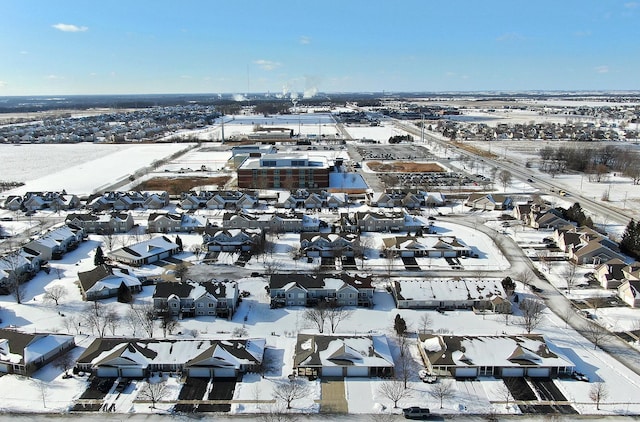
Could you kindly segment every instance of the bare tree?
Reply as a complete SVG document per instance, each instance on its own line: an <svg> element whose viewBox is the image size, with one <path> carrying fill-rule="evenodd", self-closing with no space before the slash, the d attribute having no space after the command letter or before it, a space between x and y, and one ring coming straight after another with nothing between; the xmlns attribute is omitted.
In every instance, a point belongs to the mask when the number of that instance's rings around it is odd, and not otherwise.
<svg viewBox="0 0 640 422"><path fill-rule="evenodd" d="M68 295L68 291L65 286L59 285L55 285L48 289L47 289L44 295L44 299L48 301L53 301L55 304L55 306L58 306L60 300Z"/></svg>
<svg viewBox="0 0 640 422"><path fill-rule="evenodd" d="M525 286L529 287L535 278L535 275L531 270L527 268L516 275L516 278L522 282Z"/></svg>
<svg viewBox="0 0 640 422"><path fill-rule="evenodd" d="M506 187L511 183L512 177L512 173L507 170L502 170L498 175L498 180L503 187L503 189L506 193Z"/></svg>
<svg viewBox="0 0 640 422"><path fill-rule="evenodd" d="M425 334L430 330L433 324L433 320L429 314L425 312L420 316L418 323L420 333Z"/></svg>
<svg viewBox="0 0 640 422"><path fill-rule="evenodd" d="M152 304L145 304L143 305L132 305L127 312L127 321L135 336L136 331L138 327L141 327L148 337L152 338L154 333L156 313Z"/></svg>
<svg viewBox="0 0 640 422"><path fill-rule="evenodd" d="M291 405L293 401L308 396L310 392L308 386L303 380L297 379L292 379L294 380L282 381L277 382L275 387L273 390L273 397L276 399L280 399L286 403L286 409L291 409Z"/></svg>
<svg viewBox="0 0 640 422"><path fill-rule="evenodd" d="M402 381L398 380L388 380L381 383L378 388L378 393L385 397L393 402L394 408L398 408L398 402L404 398L411 397L412 393L410 389L405 388Z"/></svg>
<svg viewBox="0 0 640 422"><path fill-rule="evenodd" d="M100 303L96 301L92 306L88 306L82 313L82 323L89 328L93 334L98 336L101 338L105 336L108 327L116 327L119 316L115 310L106 308ZM115 328L111 329L115 331Z"/></svg>
<svg viewBox="0 0 640 422"><path fill-rule="evenodd" d="M401 352L396 360L395 365L396 370L399 371L399 375L403 383L405 390L411 374L416 373L418 369L418 364L414 359L410 352L408 343L404 342L401 346Z"/></svg>
<svg viewBox="0 0 640 422"><path fill-rule="evenodd" d="M580 331L583 336L594 344L594 350L598 348L602 343L604 341L611 335L607 329L598 324L587 321L585 328Z"/></svg>
<svg viewBox="0 0 640 422"><path fill-rule="evenodd" d="M171 334L179 325L178 321L175 320L169 309L161 311L158 315L160 316L160 327L163 331L163 335L166 339L167 334Z"/></svg>
<svg viewBox="0 0 640 422"><path fill-rule="evenodd" d="M572 261L568 261L568 266L564 270L563 274L567 284L567 292L570 293L571 289L577 284L578 278L576 273L577 267L576 263Z"/></svg>
<svg viewBox="0 0 640 422"><path fill-rule="evenodd" d="M167 386L165 381L161 381L156 383L152 383L148 378L146 383L138 395L139 399L151 401L152 405L151 407L155 408L156 403L163 399L168 395L168 391Z"/></svg>
<svg viewBox="0 0 640 422"><path fill-rule="evenodd" d="M111 333L111 335L115 336L115 332L121 321L120 315L114 310L109 310L104 314L105 323Z"/></svg>
<svg viewBox="0 0 640 422"><path fill-rule="evenodd" d="M3 264L2 266L7 274L7 280L5 286L14 298L17 304L20 304L24 301L26 293L26 287L24 284L25 279L24 274L20 271L21 261L21 256L18 252L13 252L1 258Z"/></svg>
<svg viewBox="0 0 640 422"><path fill-rule="evenodd" d="M325 304L320 304L314 307L306 309L303 314L303 319L307 321L317 328L319 333L323 333L324 329L325 323L328 317L328 308Z"/></svg>
<svg viewBox="0 0 640 422"><path fill-rule="evenodd" d="M428 392L430 396L437 400L439 400L440 404L440 409L444 408L443 407L443 401L450 398L454 397L454 390L452 382L448 380L443 380L435 384L432 384Z"/></svg>
<svg viewBox="0 0 640 422"><path fill-rule="evenodd" d="M49 384L45 381L33 378L32 381L35 385L40 394L43 403L43 407L46 408L46 400L49 394L49 389L48 391Z"/></svg>
<svg viewBox="0 0 640 422"><path fill-rule="evenodd" d="M332 334L334 334L337 329L338 325L343 321L347 320L353 315L354 311L350 309L340 306L328 307L327 318Z"/></svg>
<svg viewBox="0 0 640 422"><path fill-rule="evenodd" d="M6 285L8 289L14 298L17 304L21 304L25 300L26 292L26 285L22 282L21 277L14 274L11 274L8 279L8 281Z"/></svg>
<svg viewBox="0 0 640 422"><path fill-rule="evenodd" d="M189 248L193 254L196 258L196 261L199 261L201 256L204 251L202 249L202 245L200 245L196 243L197 244L191 245L191 248Z"/></svg>
<svg viewBox="0 0 640 422"><path fill-rule="evenodd" d="M117 243L117 238L114 231L112 227L108 227L102 230L102 240L104 244L109 251L111 251L116 247Z"/></svg>
<svg viewBox="0 0 640 422"><path fill-rule="evenodd" d="M511 400L513 400L513 396L509 388L505 382L501 382L496 388L495 391L498 396L505 401L505 405L508 409L510 401Z"/></svg>
<svg viewBox="0 0 640 422"><path fill-rule="evenodd" d="M80 333L81 323L81 318L78 317L74 315L69 315L64 317L63 324L65 328L67 333L71 335L72 331L78 334Z"/></svg>
<svg viewBox="0 0 640 422"><path fill-rule="evenodd" d="M606 400L609 394L607 386L603 382L593 383L589 391L589 397L596 405L597 410L600 410L600 406L601 402Z"/></svg>
<svg viewBox="0 0 640 422"><path fill-rule="evenodd" d="M68 371L72 368L73 368L75 362L70 352L66 352L55 361L55 366L61 370L64 371L64 375L65 377L69 377Z"/></svg>
<svg viewBox="0 0 640 422"><path fill-rule="evenodd" d="M541 324L543 317L544 304L539 300L524 298L520 303L520 308L522 312L522 323L526 330L529 335L533 330L534 330Z"/></svg>
<svg viewBox="0 0 640 422"><path fill-rule="evenodd" d="M268 411L261 413L258 419L261 422L296 422L299 420L299 416L294 413L289 413L283 404L279 403L275 403L269 407Z"/></svg>
<svg viewBox="0 0 640 422"><path fill-rule="evenodd" d="M183 281L185 277L186 278L188 271L188 266L183 262L178 264L174 267L174 272L176 279Z"/></svg>

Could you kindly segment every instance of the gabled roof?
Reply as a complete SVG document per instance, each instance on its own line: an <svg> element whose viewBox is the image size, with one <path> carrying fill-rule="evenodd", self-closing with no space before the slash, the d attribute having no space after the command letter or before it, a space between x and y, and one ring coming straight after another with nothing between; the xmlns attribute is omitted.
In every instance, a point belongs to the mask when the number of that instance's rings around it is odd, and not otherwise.
<svg viewBox="0 0 640 422"><path fill-rule="evenodd" d="M0 329L0 361L21 364L27 364L54 350L60 346L67 343L73 342L73 336L69 335L40 333L31 334L9 329Z"/></svg>
<svg viewBox="0 0 640 422"><path fill-rule="evenodd" d="M551 367L571 367L575 365L569 359L558 351L552 343L548 342L540 335L500 336L442 336L430 334L419 334L418 343L433 366L466 366L511 367L528 366Z"/></svg>
<svg viewBox="0 0 640 422"><path fill-rule="evenodd" d="M332 335L298 334L294 359L294 367L350 366L377 367L394 367L394 362L386 337L382 335L350 336Z"/></svg>

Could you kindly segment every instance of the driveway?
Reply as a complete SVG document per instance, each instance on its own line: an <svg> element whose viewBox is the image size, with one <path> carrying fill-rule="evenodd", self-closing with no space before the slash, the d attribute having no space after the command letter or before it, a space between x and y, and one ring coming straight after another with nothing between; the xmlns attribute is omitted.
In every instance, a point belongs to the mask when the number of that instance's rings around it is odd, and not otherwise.
<svg viewBox="0 0 640 422"><path fill-rule="evenodd" d="M322 378L321 383L320 413L348 413L348 404L346 400L345 391L344 379L340 378Z"/></svg>

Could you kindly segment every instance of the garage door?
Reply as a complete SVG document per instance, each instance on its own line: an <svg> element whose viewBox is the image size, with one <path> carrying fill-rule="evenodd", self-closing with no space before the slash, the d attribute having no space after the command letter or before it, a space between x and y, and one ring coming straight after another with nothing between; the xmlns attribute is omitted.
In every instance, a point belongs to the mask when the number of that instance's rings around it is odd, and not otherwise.
<svg viewBox="0 0 640 422"><path fill-rule="evenodd" d="M189 368L188 372L190 377L203 378L209 378L211 377L210 370L209 368Z"/></svg>
<svg viewBox="0 0 640 422"><path fill-rule="evenodd" d="M464 378L469 377L476 377L477 375L477 368L456 368L455 372L455 376L458 377Z"/></svg>
<svg viewBox="0 0 640 422"><path fill-rule="evenodd" d="M321 375L325 377L341 377L343 376L342 367L335 367L331 366L333 367L323 367L322 369L322 373Z"/></svg>
<svg viewBox="0 0 640 422"><path fill-rule="evenodd" d="M320 256L320 252L318 251L308 251L307 254L307 256L312 257L318 257Z"/></svg>
<svg viewBox="0 0 640 422"><path fill-rule="evenodd" d="M503 368L502 371L502 377L520 377L524 376L524 368Z"/></svg>
<svg viewBox="0 0 640 422"><path fill-rule="evenodd" d="M443 257L455 257L457 256L457 252L455 251L445 251L443 255L445 256Z"/></svg>
<svg viewBox="0 0 640 422"><path fill-rule="evenodd" d="M144 376L144 370L141 368L126 368L121 370L121 375L122 377L133 378L143 378Z"/></svg>
<svg viewBox="0 0 640 422"><path fill-rule="evenodd" d="M539 377L548 378L550 375L550 368L529 368L527 371L527 375L530 377Z"/></svg>
<svg viewBox="0 0 640 422"><path fill-rule="evenodd" d="M170 252L165 252L159 255L161 256L158 258L162 259L167 258L171 256Z"/></svg>
<svg viewBox="0 0 640 422"><path fill-rule="evenodd" d="M118 372L117 368L100 367L97 371L97 376L100 377L118 377Z"/></svg>
<svg viewBox="0 0 640 422"><path fill-rule="evenodd" d="M8 373L9 369L8 370L8 365L6 364L0 364L0 372L4 373Z"/></svg>
<svg viewBox="0 0 640 422"><path fill-rule="evenodd" d="M352 366L347 368L347 376L352 377L368 377L369 375L369 368L367 367L356 366Z"/></svg>
<svg viewBox="0 0 640 422"><path fill-rule="evenodd" d="M214 376L217 377L235 377L236 373L234 368L215 368L214 371Z"/></svg>

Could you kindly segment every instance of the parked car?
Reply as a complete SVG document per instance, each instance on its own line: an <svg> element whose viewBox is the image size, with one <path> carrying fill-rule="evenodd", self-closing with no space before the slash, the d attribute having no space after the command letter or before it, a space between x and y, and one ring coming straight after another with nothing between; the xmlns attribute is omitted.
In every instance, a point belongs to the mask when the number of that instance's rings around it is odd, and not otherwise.
<svg viewBox="0 0 640 422"><path fill-rule="evenodd" d="M406 419L426 419L431 416L429 408L423 408L414 406L407 408L403 409L403 414Z"/></svg>
<svg viewBox="0 0 640 422"><path fill-rule="evenodd" d="M580 372L574 371L571 375L571 377L577 380L585 382L589 382L589 378L584 374Z"/></svg>

